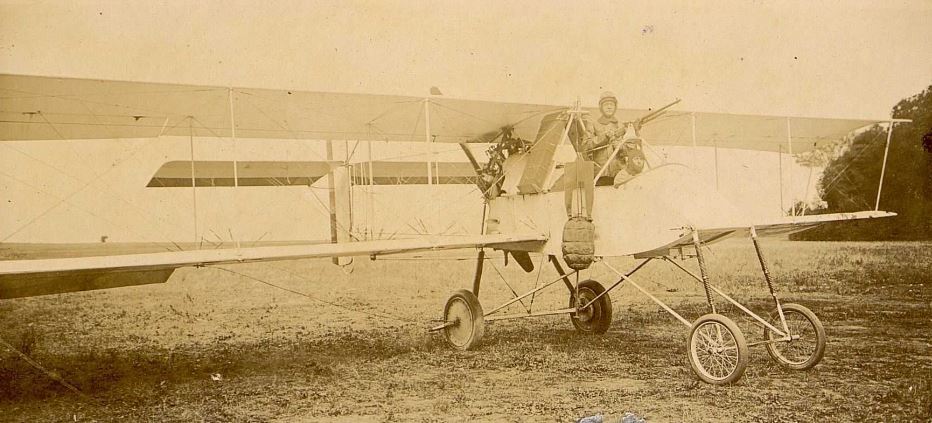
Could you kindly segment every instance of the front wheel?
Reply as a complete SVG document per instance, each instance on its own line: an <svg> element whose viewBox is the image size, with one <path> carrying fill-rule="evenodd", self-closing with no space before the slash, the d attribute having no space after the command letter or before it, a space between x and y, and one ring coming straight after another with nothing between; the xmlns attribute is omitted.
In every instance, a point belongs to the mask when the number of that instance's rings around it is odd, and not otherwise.
<svg viewBox="0 0 932 423"><path fill-rule="evenodd" d="M732 383L740 379L746 369L748 362L748 347L744 336L740 329L730 318L717 314L706 314L694 322L690 331L687 344L688 352L688 360L693 371L704 382L717 385L723 385Z"/></svg>
<svg viewBox="0 0 932 423"><path fill-rule="evenodd" d="M824 355L826 343L826 336L824 328L818 317L810 309L798 304L789 303L782 305L783 314L789 331L790 340L781 340L780 336L768 328L765 328L765 335L769 341L766 345L767 350L772 359L785 367L795 370L806 370L810 369L819 363ZM783 328L778 311L774 310L770 315L770 323L776 327Z"/></svg>

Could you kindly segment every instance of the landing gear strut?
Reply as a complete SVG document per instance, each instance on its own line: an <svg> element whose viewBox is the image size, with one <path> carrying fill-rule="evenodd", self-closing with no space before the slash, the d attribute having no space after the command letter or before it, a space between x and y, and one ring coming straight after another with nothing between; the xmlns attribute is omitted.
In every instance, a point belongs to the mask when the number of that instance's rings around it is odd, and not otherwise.
<svg viewBox="0 0 932 423"><path fill-rule="evenodd" d="M473 289L456 291L444 307L443 323L432 330L442 331L446 340L455 348L463 350L477 346L485 331L485 324L493 321L552 315L568 315L577 331L588 334L603 334L610 328L613 313L609 292L625 283L643 293L689 329L686 339L686 354L690 367L699 379L707 383L719 385L734 383L742 377L749 362L749 346L764 345L772 359L785 368L796 370L807 370L817 365L824 355L826 342L825 330L817 316L806 307L796 304L782 304L775 293L772 279L757 238L756 230L751 226L750 232L775 309L767 318L759 316L711 283L698 231L692 231L692 241L699 269L698 275L666 255L648 256L626 273L619 272L604 260L600 263L618 275L619 279L607 287L594 280L586 280L573 284L571 277L579 278L579 270L566 273L553 255L550 259L559 276L521 295L515 293L513 298L486 312L477 299L484 257L480 251ZM656 258L669 262L702 284L708 306L708 313L693 321L688 320L633 281L633 275ZM570 293L569 307L553 310L535 311L529 306L520 312L512 314L500 313L506 308L562 281ZM733 320L719 313L713 300L714 293L746 314L764 330L764 340L748 342L743 332Z"/></svg>
<svg viewBox="0 0 932 423"><path fill-rule="evenodd" d="M704 288L710 313L700 317L692 325L687 340L688 360L693 371L702 380L707 383L719 385L732 383L740 379L746 369L749 358L747 342L741 330L731 319L717 313L714 305L709 278L698 233L694 231L692 236L701 275L700 279Z"/></svg>

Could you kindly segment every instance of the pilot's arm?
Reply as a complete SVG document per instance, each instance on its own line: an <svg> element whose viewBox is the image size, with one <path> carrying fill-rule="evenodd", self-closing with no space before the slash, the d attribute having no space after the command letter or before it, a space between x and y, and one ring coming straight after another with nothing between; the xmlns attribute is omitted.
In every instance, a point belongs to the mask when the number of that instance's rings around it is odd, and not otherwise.
<svg viewBox="0 0 932 423"><path fill-rule="evenodd" d="M593 150L610 144L614 138L615 131L597 123L589 121L587 124L587 135L586 150L591 152Z"/></svg>

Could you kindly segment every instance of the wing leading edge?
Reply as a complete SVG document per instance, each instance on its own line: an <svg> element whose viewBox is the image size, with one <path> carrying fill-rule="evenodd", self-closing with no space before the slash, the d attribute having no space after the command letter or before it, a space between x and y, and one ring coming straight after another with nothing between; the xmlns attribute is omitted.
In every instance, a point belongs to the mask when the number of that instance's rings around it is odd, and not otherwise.
<svg viewBox="0 0 932 423"><path fill-rule="evenodd" d="M235 249L181 251L171 252L53 259L0 261L0 299L16 298L57 293L80 291L165 282L176 268L236 263L349 256L372 256L420 251L459 249L484 247L495 248L516 248L527 250L542 246L547 238L541 234L511 235L488 235L445 236L390 240L377 240L345 243L258 247Z"/></svg>
<svg viewBox="0 0 932 423"><path fill-rule="evenodd" d="M166 136L229 138L234 136L241 138L318 140L323 139L420 142L489 142L506 127L517 137L533 141L544 116L570 107L564 106L429 97L299 91L66 78L0 74L0 141L147 138ZM640 134L652 144L746 149L764 151L800 153L842 138L854 130L873 124L900 120L892 119L843 119L730 114L671 110L643 127ZM616 116L623 121L634 121L651 111L635 109L619 109ZM598 109L588 108L589 116L598 116Z"/></svg>

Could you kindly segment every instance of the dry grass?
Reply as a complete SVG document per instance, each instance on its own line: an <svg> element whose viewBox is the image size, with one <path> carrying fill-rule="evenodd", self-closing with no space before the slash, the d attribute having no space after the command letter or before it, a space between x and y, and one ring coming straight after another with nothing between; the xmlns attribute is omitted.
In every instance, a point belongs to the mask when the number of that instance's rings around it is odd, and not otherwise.
<svg viewBox="0 0 932 423"><path fill-rule="evenodd" d="M932 245L919 243L811 243L768 241L764 244L784 298L810 306L827 326L829 345L825 360L812 371L799 373L778 368L760 347L754 348L746 376L735 386L713 387L698 382L685 363L685 328L628 286L612 293L617 317L609 333L598 338L577 335L565 317L553 317L497 323L489 327L484 343L475 351L457 352L447 349L440 337L424 332L452 290L472 284L472 261L360 261L350 276L322 261L242 265L230 268L356 310L378 313L379 317L339 308L214 269L181 269L167 284L0 302L1 336L94 398L84 401L7 351L0 351L0 412L4 419L28 421L46 420L266 421L270 420L347 421L568 421L599 412L618 416L629 410L654 421L718 421L728 419L766 421L929 421L932 417L932 274ZM715 247L709 257L714 281L756 311L769 311L766 290L749 243L728 242ZM692 319L706 312L701 287L663 263L654 263L638 274L643 285ZM511 295L489 266L480 297L487 308ZM535 308L564 306L567 295L560 284L535 300ZM536 274L526 275L513 265L502 271L517 290L534 285ZM721 307L741 324L749 339L760 339L761 331L729 307ZM585 276L608 282L609 276L597 266ZM612 263L628 268L633 262L619 259ZM553 278L553 270L545 268L541 279ZM493 262L501 269L500 255Z"/></svg>

